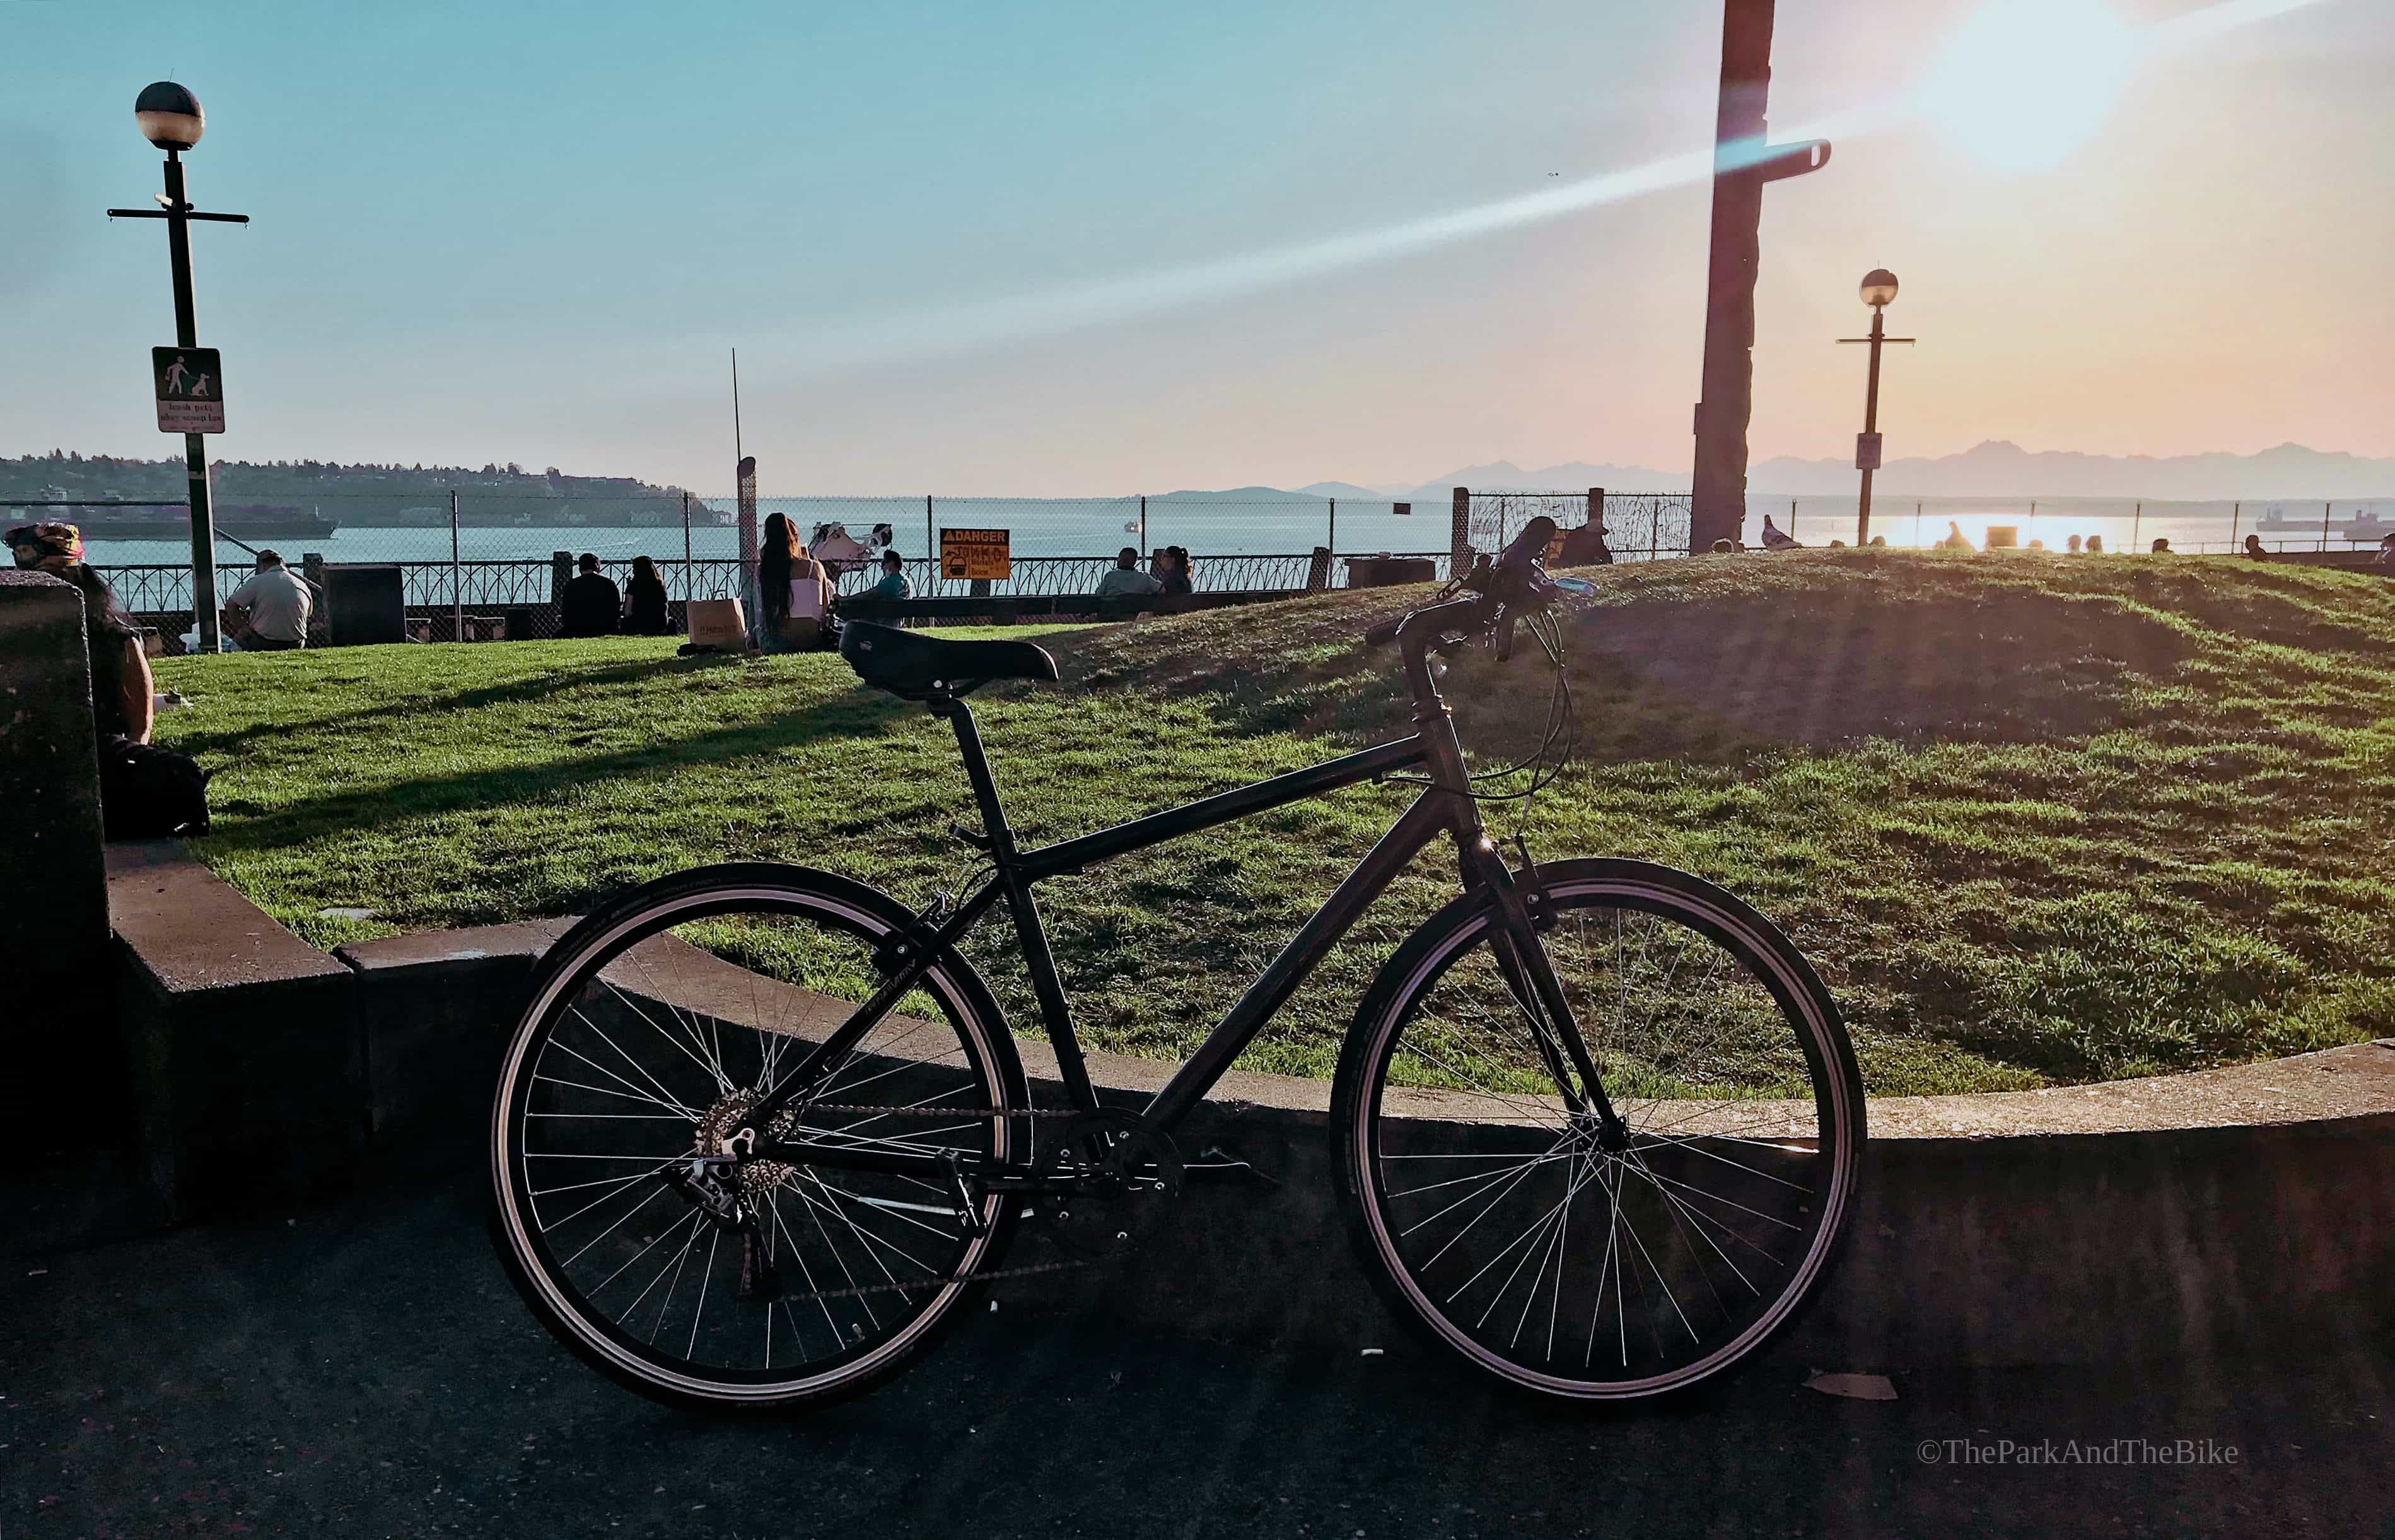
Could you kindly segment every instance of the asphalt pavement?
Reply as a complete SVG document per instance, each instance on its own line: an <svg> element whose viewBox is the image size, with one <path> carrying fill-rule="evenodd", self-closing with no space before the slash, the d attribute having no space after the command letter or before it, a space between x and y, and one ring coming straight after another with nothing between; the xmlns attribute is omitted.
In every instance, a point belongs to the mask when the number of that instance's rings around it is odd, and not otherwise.
<svg viewBox="0 0 2395 1540"><path fill-rule="evenodd" d="M262 1220L49 1252L0 1247L0 1539L80 1535L938 1536L1637 1536L2321 1535L2395 1538L2395 1350L2326 1352L2309 1361L1992 1371L1846 1364L1890 1371L1895 1401L1844 1399L1806 1387L1804 1371L1767 1365L1689 1405L1629 1414L1564 1417L1479 1389L1393 1331L1376 1352L1271 1353L1010 1308L977 1316L913 1374L866 1400L801 1420L729 1423L653 1407L589 1373L535 1325L489 1255L474 1195L458 1182L417 1180Z"/></svg>

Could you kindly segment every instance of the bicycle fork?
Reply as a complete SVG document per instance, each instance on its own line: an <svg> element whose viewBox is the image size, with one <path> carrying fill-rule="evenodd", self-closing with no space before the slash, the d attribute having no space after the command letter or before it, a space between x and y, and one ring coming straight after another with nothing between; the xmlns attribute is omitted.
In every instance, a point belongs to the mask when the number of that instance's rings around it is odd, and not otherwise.
<svg viewBox="0 0 2395 1540"><path fill-rule="evenodd" d="M1491 948L1501 975L1531 1039L1574 1121L1594 1122L1600 1148L1616 1152L1627 1148L1627 1127L1613 1106L1555 971L1528 896L1483 831L1465 841L1465 883L1487 888L1496 909ZM1537 877L1525 850L1522 877L1535 888Z"/></svg>

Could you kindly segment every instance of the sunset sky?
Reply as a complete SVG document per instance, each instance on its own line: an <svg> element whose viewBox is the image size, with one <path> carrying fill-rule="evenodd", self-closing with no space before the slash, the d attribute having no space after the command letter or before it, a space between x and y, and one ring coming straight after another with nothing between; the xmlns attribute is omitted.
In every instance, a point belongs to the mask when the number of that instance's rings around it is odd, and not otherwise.
<svg viewBox="0 0 2395 1540"><path fill-rule="evenodd" d="M740 346L748 442L770 491L1088 494L1329 479L1402 484L1492 458L1686 466L1699 360L1707 189L1668 168L1710 138L1719 5L1417 0L1015 5L304 4L0 0L0 451L170 452L151 418L146 349L173 339L161 227L101 218L158 190L157 156L132 129L132 96L162 76L193 87L210 117L190 166L196 201L256 221L197 231L201 339L225 351L232 457L526 463L725 488L732 478L726 352ZM1861 412L1859 274L1884 263L1902 280L1882 419L1890 456L1952 453L1988 438L2107 454L2250 451L2283 442L2395 456L2395 7L2379 0L1781 0L1772 121L1781 136L1837 125L1833 165L1766 193L1753 454L1845 457Z"/></svg>

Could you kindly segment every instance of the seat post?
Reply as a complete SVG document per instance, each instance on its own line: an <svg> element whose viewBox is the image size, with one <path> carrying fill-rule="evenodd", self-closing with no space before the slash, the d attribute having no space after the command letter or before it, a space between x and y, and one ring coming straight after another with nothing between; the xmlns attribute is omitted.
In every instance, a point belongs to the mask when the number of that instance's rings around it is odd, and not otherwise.
<svg viewBox="0 0 2395 1540"><path fill-rule="evenodd" d="M953 729L967 776L984 820L984 832L990 842L991 854L1003 865L1011 863L1015 853L1013 840L973 714L964 700L946 694L933 695L928 703L933 714L946 719Z"/></svg>

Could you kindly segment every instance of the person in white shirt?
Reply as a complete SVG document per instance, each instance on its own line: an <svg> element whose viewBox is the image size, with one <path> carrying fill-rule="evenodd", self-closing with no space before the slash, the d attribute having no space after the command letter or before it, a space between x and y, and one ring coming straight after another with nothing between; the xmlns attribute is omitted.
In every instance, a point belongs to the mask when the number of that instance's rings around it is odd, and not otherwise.
<svg viewBox="0 0 2395 1540"><path fill-rule="evenodd" d="M223 601L233 631L242 633L243 650L290 650L305 646L313 599L307 583L288 570L280 555L271 549L258 551L255 573Z"/></svg>
<svg viewBox="0 0 2395 1540"><path fill-rule="evenodd" d="M1136 548L1125 546L1118 553L1117 566L1102 575L1094 591L1098 598L1136 597L1151 596L1163 592L1163 584L1157 578L1138 570L1139 552Z"/></svg>

